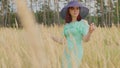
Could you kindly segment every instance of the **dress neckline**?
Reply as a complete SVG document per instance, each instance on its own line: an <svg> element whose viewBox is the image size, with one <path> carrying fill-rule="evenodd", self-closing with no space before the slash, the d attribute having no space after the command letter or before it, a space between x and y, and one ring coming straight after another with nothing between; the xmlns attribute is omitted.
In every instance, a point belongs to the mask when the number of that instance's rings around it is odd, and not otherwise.
<svg viewBox="0 0 120 68"><path fill-rule="evenodd" d="M74 21L66 24L74 24L80 21Z"/></svg>

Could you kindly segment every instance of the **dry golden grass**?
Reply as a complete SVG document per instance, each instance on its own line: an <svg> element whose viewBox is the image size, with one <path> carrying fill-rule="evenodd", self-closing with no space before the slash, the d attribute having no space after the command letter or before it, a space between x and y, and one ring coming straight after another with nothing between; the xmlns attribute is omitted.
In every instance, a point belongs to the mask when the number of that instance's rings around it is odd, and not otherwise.
<svg viewBox="0 0 120 68"><path fill-rule="evenodd" d="M65 45L61 45L53 41L50 36L52 35L56 35L57 37L62 38L62 34L63 26L59 27L57 25L55 26L48 27L41 25L40 25L38 29L39 37L38 35L39 40L38 40L39 45L37 46L30 43L30 42L35 41L30 38L27 37L29 37L25 30L23 29L2 28L0 28L0 68L60 68L60 58L63 51L63 49ZM120 68L120 47L120 32L119 28L113 27L111 28L97 28L93 34L92 33L91 39L89 42L85 43L83 41L84 50L84 54L81 65L81 68ZM30 39L32 40L29 40Z"/></svg>
<svg viewBox="0 0 120 68"><path fill-rule="evenodd" d="M58 37L58 38L62 38L63 36L62 37L63 26L59 26L55 25L55 26L48 27L41 25L36 25L35 22L36 22L32 14L28 9L25 4L25 0L16 0L16 2L18 10L18 15L20 16L22 24L24 28L25 29L5 28L0 28L0 68L61 68L61 62L60 64L62 53L63 53L63 49L66 44L61 45L55 42L51 39L51 35L54 35ZM117 28L113 26L112 28L96 28L95 32L92 35L91 39L88 43L84 43L83 41L84 50L84 54L80 68L120 68L120 59L119 61L120 53L120 32L119 28Z"/></svg>

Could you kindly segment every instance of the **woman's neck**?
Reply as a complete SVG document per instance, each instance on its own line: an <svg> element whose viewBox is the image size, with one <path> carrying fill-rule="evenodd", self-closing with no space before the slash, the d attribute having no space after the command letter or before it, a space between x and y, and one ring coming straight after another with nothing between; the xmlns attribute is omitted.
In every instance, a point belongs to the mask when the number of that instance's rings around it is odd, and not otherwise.
<svg viewBox="0 0 120 68"><path fill-rule="evenodd" d="M73 17L72 19L72 23L73 22L77 21L77 18Z"/></svg>

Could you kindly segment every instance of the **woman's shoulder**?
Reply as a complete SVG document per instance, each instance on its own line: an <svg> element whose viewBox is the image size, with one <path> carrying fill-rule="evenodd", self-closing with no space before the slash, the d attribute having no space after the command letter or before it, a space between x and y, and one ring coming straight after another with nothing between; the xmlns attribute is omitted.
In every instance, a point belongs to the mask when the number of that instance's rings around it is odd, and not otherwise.
<svg viewBox="0 0 120 68"><path fill-rule="evenodd" d="M88 24L88 21L84 19L81 19L81 22L84 24Z"/></svg>
<svg viewBox="0 0 120 68"><path fill-rule="evenodd" d="M67 28L72 26L74 24L70 23L66 23L64 26L64 28Z"/></svg>
<svg viewBox="0 0 120 68"><path fill-rule="evenodd" d="M83 19L82 20L78 22L78 26L81 27L86 27L87 26L88 28L89 25L87 20Z"/></svg>

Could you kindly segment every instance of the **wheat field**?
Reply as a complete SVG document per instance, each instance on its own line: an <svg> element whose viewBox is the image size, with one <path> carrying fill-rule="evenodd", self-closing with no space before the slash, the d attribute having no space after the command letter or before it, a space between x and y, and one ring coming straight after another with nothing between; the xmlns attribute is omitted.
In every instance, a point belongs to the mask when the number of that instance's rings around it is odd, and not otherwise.
<svg viewBox="0 0 120 68"><path fill-rule="evenodd" d="M0 28L0 68L61 68L60 60L63 50L63 49L66 44L61 45L56 42L52 40L50 36L53 35L57 36L58 38L62 38L63 36L61 35L63 30L63 26L53 26L49 27L41 25L39 25L38 29L38 36L39 40L36 42L40 43L37 45L35 41L34 43L34 38L29 36L27 32L23 29L9 28ZM83 42L84 51L84 54L80 68L120 68L120 47L120 29L113 26L112 28L99 28L101 27L96 28L95 32L92 34L91 39L88 43Z"/></svg>
<svg viewBox="0 0 120 68"><path fill-rule="evenodd" d="M57 38L61 38L65 37L62 34L64 25L58 26L58 25L47 27L47 26L35 24L36 22L34 17L32 13L26 7L24 0L16 0L16 2L18 10L18 14L21 20L23 27L23 29L13 28L0 28L0 68L61 68L61 58L64 48L64 46L67 44L60 44L56 42L51 39L51 36L56 36ZM103 28L97 27L93 34L92 35L90 41L86 43L84 42L83 41L84 54L80 67L81 68L120 68L120 45L120 29L114 26L110 28ZM67 43L66 41L63 42ZM77 67L72 67L75 68Z"/></svg>

